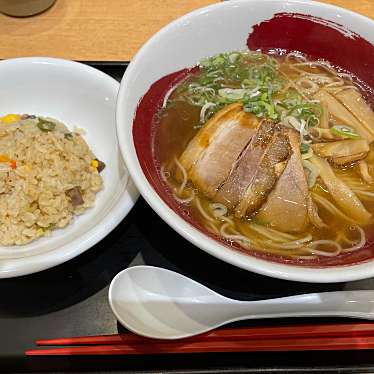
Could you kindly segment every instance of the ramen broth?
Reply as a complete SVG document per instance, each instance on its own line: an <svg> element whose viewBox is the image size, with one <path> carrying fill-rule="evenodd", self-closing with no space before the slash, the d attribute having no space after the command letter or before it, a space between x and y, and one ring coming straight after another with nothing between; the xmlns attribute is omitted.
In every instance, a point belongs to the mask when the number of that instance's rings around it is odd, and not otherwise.
<svg viewBox="0 0 374 374"><path fill-rule="evenodd" d="M176 85L166 94L163 107L158 114L155 126L154 143L154 155L161 168L161 177L177 201L190 216L213 235L236 248L263 256L301 262L329 260L356 252L365 247L373 231L374 185L372 178L374 165L374 152L372 148L374 129L368 129L367 121L373 114L349 75L336 71L326 62L308 60L300 54L290 54L285 56L269 55L248 51L222 54L202 61L198 70ZM272 154L269 144L261 144L261 151L268 150L267 159L274 161L271 166L268 160L262 171L257 172L255 183L263 175L265 182L247 189L244 196L252 196L256 203L244 204L244 209L238 209L245 199L242 194L237 204L219 194L236 169L246 167L244 156L256 151L253 144L255 136L263 142L264 135L259 135L260 128L267 126L272 129L272 145L277 139L286 139L286 156ZM209 158L214 152L213 144L224 130L229 134L228 124L237 121L249 135L237 149L237 156L229 155L234 160L216 187L197 177L196 167L206 155L197 155L211 149ZM307 188L300 196L297 213L301 217L287 216L287 209L282 219L290 222L290 227L279 221L280 217L273 214L271 207L280 208L269 200L279 198L280 185L285 183L291 162L302 165L303 176L299 175L301 185L292 177L297 191ZM360 101L361 111L369 111L364 118L348 102L353 98ZM223 147L212 160L224 164L225 145L223 137ZM221 128L219 134L203 129L207 126ZM185 156L187 152L192 161L188 164ZM226 146L232 148L235 137ZM298 223L299 218L307 223ZM300 149L296 151L295 141ZM266 176L268 169L273 172Z"/></svg>

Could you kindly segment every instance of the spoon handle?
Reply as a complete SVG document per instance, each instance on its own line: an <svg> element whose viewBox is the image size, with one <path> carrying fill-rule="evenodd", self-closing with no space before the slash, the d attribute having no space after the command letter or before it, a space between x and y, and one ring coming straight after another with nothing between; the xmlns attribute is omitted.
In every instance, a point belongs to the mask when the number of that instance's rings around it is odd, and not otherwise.
<svg viewBox="0 0 374 374"><path fill-rule="evenodd" d="M240 302L232 304L232 312L233 320L268 318L293 317L347 317L374 320L374 291L339 291L337 292L315 293L280 298L250 302Z"/></svg>

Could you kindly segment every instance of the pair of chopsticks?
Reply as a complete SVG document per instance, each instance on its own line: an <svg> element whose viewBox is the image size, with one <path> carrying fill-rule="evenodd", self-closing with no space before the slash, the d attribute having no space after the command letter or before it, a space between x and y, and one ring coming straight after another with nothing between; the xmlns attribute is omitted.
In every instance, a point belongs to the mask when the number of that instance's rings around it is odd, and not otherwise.
<svg viewBox="0 0 374 374"><path fill-rule="evenodd" d="M246 352L269 351L298 351L321 350L351 350L374 349L374 323L348 323L344 324L319 324L273 327L224 328L193 337L174 341L168 340L159 340L146 338L130 333L121 334L51 339L35 341L38 346L61 346L57 348L48 347L40 349L31 349L24 352L28 356L88 355L122 355L175 354L213 352Z"/></svg>

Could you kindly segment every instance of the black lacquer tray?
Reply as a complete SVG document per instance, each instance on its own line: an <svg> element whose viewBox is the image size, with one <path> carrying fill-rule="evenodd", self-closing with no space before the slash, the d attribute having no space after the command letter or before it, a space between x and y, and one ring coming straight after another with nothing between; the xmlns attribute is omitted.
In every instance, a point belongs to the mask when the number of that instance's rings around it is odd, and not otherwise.
<svg viewBox="0 0 374 374"><path fill-rule="evenodd" d="M177 234L153 212L140 197L133 209L123 222L109 235L94 247L78 257L62 265L33 275L12 279L0 280L0 372L95 372L118 371L125 373L325 373L374 373L374 351L251 353L201 354L189 355L116 356L100 357L24 357L25 349L32 348L35 339L116 333L123 330L118 324L108 305L107 292L111 279L121 270L131 265L146 264L164 267L181 272L227 296L243 300L253 300L311 292L330 291L346 289L374 289L374 279L347 283L321 285L283 281L265 277L241 270L213 258L189 243ZM128 63L107 63L93 62L89 64L120 80ZM292 320L283 320L246 323L247 325L305 323L313 323L314 319Z"/></svg>

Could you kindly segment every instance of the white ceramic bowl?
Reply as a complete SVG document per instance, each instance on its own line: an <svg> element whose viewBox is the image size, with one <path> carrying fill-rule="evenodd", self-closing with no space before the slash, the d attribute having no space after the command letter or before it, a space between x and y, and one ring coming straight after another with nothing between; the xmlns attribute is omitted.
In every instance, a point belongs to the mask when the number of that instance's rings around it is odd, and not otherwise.
<svg viewBox="0 0 374 374"><path fill-rule="evenodd" d="M309 268L272 262L241 253L231 249L209 237L194 227L173 211L159 196L148 181L141 167L136 153L133 136L133 119L139 101L153 83L164 76L184 68L196 65L202 58L226 51L239 50L246 48L247 37L252 27L259 23L272 18L274 14L284 12L319 17L338 24L331 24L333 28L339 29L341 24L370 42L374 42L374 22L350 11L313 1L303 0L240 0L223 2L197 10L178 19L161 30L148 41L140 50L129 66L123 78L117 103L117 128L120 147L131 176L141 193L154 210L174 229L192 243L203 250L220 259L241 268L273 277L291 280L311 282L338 282L355 280L374 276L374 260L352 265L323 268ZM279 35L286 31L279 27ZM326 35L318 35L320 39ZM313 43L312 39L307 43Z"/></svg>
<svg viewBox="0 0 374 374"><path fill-rule="evenodd" d="M33 58L23 58L0 61L0 116L9 113L26 113L53 117L64 122L71 130L75 126L83 128L86 132L84 137L96 156L107 164L102 174L105 188L97 194L95 206L73 220L66 228L53 231L50 236L41 238L23 246L0 247L0 278L5 278L28 274L43 270L64 262L78 255L91 247L105 236L120 223L134 204L138 196L136 189L128 175L118 148L115 125L115 107L119 83L107 75L86 65L70 61L48 58L37 57Z"/></svg>

